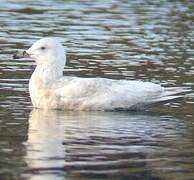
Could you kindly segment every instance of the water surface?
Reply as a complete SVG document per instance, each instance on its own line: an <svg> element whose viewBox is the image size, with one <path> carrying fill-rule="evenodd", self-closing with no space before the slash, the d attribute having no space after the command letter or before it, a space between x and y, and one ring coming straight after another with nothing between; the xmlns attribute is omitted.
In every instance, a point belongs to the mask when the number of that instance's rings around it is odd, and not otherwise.
<svg viewBox="0 0 194 180"><path fill-rule="evenodd" d="M103 77L115 79L135 79L160 83L165 86L186 86L194 89L194 60L193 56L194 32L194 5L192 1L179 0L175 1L159 0L151 2L141 0L133 1L119 0L101 1L88 1L48 0L44 1L2 0L0 7L0 135L0 179L65 179L93 179L97 178L140 179L194 179L194 127L193 94L182 100L157 106L145 112L70 112L33 110L28 93L28 82L34 68L34 62L28 59L12 60L12 54L17 50L27 48L38 39L46 36L59 37L66 48L67 54L67 65L64 70L64 74L83 77Z"/></svg>

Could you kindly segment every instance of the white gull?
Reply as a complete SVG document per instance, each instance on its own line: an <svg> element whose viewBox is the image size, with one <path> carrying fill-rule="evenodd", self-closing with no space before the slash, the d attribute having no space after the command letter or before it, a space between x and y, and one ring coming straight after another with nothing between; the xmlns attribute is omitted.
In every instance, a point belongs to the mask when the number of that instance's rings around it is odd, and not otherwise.
<svg viewBox="0 0 194 180"><path fill-rule="evenodd" d="M60 42L53 38L43 38L34 43L28 50L21 53L14 54L14 58L29 57L35 60L37 66L30 79L29 86L30 95L32 103L35 108L51 109L74 110L117 110L115 109L126 110L137 109L155 103L168 101L180 97L178 94L186 91L185 89L173 87L168 88L162 87L160 85L149 82L145 82L132 80L115 80L103 78L84 78L63 76L63 71L66 61L66 56L65 51Z"/></svg>

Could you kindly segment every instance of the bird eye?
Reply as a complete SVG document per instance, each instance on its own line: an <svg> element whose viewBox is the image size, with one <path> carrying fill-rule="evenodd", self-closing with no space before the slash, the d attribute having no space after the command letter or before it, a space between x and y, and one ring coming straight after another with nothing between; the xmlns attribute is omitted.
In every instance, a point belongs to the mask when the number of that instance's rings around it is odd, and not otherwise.
<svg viewBox="0 0 194 180"><path fill-rule="evenodd" d="M39 48L42 50L47 49L43 46Z"/></svg>

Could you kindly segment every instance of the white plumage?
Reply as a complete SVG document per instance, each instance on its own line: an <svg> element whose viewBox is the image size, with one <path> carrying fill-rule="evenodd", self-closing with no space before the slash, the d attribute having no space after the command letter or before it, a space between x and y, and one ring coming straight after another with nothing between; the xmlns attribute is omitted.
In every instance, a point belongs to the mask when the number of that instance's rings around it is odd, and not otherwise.
<svg viewBox="0 0 194 180"><path fill-rule="evenodd" d="M178 94L186 91L185 89L179 88L165 88L160 86L160 85L148 82L121 80L116 80L101 78L84 78L63 76L63 70L66 60L65 52L63 46L56 40L52 38L42 38L31 46L26 52L22 53L24 56L28 55L36 61L37 66L31 77L29 85L30 95L33 106L37 108L52 109L77 110L113 110L118 109L127 110L134 109L158 102L165 101L180 97Z"/></svg>

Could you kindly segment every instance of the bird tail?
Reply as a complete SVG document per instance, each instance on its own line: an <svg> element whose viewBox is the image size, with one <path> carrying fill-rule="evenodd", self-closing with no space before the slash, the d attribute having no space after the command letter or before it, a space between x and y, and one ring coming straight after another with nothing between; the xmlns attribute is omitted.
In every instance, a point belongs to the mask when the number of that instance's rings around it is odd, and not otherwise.
<svg viewBox="0 0 194 180"><path fill-rule="evenodd" d="M193 91L191 90L193 89L186 87L166 87L161 95L152 99L150 99L147 101L143 103L135 104L135 105L130 107L130 110L137 110L142 109L142 110L146 108L144 107L152 107L153 104L167 103L171 101L172 100L186 97L190 97L188 96L190 95L194 96L194 93L188 93Z"/></svg>
<svg viewBox="0 0 194 180"><path fill-rule="evenodd" d="M186 94L187 94L192 91L190 88L186 87L166 87L163 92L160 96L150 101L150 103L165 102L171 101L171 100L175 99L184 98Z"/></svg>

